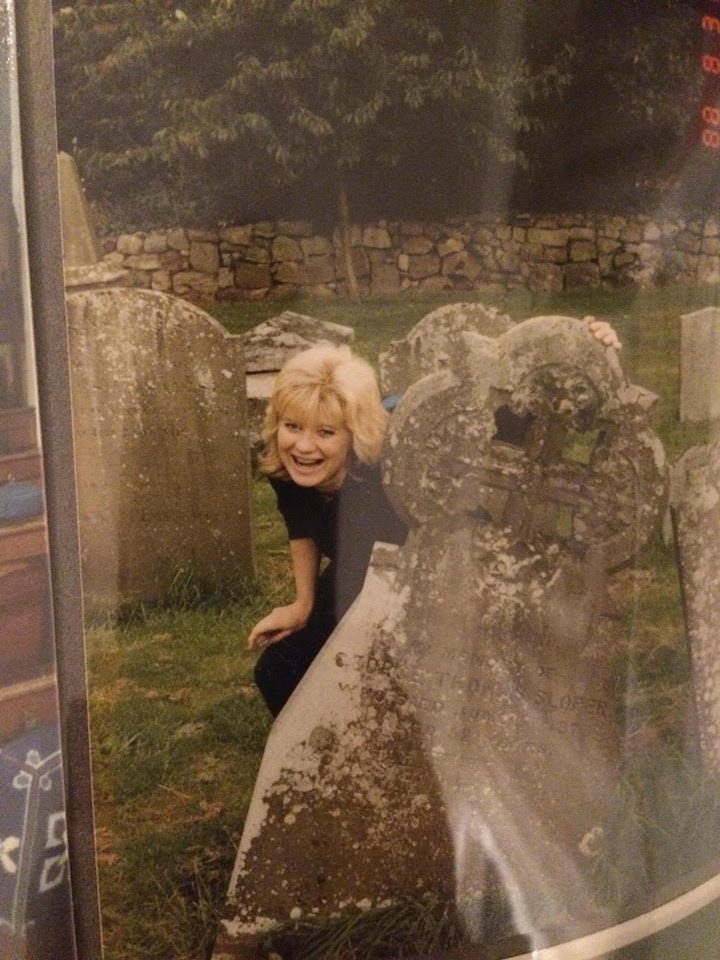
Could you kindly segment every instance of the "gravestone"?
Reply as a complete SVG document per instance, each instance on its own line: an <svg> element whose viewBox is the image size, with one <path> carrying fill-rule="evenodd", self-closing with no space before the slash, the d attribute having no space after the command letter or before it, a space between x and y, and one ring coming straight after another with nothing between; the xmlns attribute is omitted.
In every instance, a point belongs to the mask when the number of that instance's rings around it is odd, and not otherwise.
<svg viewBox="0 0 720 960"><path fill-rule="evenodd" d="M690 650L700 749L704 767L713 776L720 777L720 439L716 439L711 445L695 447L687 451L673 468L671 494L679 550L687 634Z"/></svg>
<svg viewBox="0 0 720 960"><path fill-rule="evenodd" d="M526 321L495 339L460 331L446 341L447 365L409 387L391 420L384 453L384 477L390 497L411 528L405 546L377 545L363 590L275 722L265 751L229 892L235 918L227 923L215 958L255 956L257 936L272 925L386 910L425 897L455 904L468 940L483 943L521 934L535 950L615 923L622 906L601 899L591 879L623 753L613 679L618 623L605 613L608 573L629 559L648 537L662 512L665 493L663 449L647 424L653 396L626 383L614 354L597 344L578 320L546 316Z"/></svg>
<svg viewBox="0 0 720 960"><path fill-rule="evenodd" d="M65 152L59 152L58 157L58 171L62 218L63 258L67 267L78 267L96 263L100 260L100 249L89 205L86 200L74 158Z"/></svg>
<svg viewBox="0 0 720 960"><path fill-rule="evenodd" d="M63 261L66 287L70 289L89 289L105 287L119 283L127 274L126 270L111 267L101 261L101 251L91 210L85 195L74 158L61 151L58 155L58 178L63 248Z"/></svg>
<svg viewBox="0 0 720 960"><path fill-rule="evenodd" d="M259 324L243 335L247 373L252 374L278 370L295 354L323 340L338 345L351 343L354 337L354 330L350 327L300 314L288 310L273 318Z"/></svg>
<svg viewBox="0 0 720 960"><path fill-rule="evenodd" d="M355 336L353 328L289 311L284 311L279 315L259 324L243 335L246 366L246 383L251 446L254 452L262 448L261 434L268 402L271 396L276 376L279 371L290 358L303 350L322 342L327 342L338 345L350 344Z"/></svg>
<svg viewBox="0 0 720 960"><path fill-rule="evenodd" d="M680 422L700 422L720 419L720 377L718 373L720 366L720 308L708 307L681 317L680 374Z"/></svg>
<svg viewBox="0 0 720 960"><path fill-rule="evenodd" d="M379 360L381 389L385 396L402 394L412 384L427 374L439 371L450 362L449 345L453 337L462 332L474 332L484 336L495 338L512 327L513 323L510 317L499 313L498 308L477 303L458 303L443 306L429 313L418 322L405 337L392 341L388 350L381 353Z"/></svg>
<svg viewBox="0 0 720 960"><path fill-rule="evenodd" d="M84 593L90 605L108 606L130 597L152 598L164 593L180 565L189 565L199 573L222 577L251 575L253 568L249 491L249 460L245 402L242 338L230 335L200 308L160 292L119 289L71 293L67 298Z"/></svg>

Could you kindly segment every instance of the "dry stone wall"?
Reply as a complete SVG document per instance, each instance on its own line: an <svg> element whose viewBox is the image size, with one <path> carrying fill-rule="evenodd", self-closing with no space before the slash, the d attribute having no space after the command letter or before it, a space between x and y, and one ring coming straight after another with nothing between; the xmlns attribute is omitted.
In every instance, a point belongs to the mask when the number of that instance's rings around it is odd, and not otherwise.
<svg viewBox="0 0 720 960"><path fill-rule="evenodd" d="M458 217L439 223L384 221L352 227L353 261L362 292L389 294L412 288L428 291L523 287L551 292L584 287L647 286L664 283L710 284L720 282L720 222L716 220L656 220L646 216L592 216L579 214L538 217L519 215L510 220L490 216ZM205 230L176 228L109 237L104 240L104 257L110 267L127 269L125 284L169 292L196 302L293 297L299 293L317 297L332 297L348 290L337 234L328 237L315 231L313 224L303 221L267 222Z"/></svg>

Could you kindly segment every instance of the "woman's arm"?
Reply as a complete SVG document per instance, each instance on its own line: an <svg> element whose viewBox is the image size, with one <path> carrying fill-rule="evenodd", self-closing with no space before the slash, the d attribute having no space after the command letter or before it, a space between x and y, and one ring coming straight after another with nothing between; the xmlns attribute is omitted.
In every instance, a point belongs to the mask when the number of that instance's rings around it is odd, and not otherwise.
<svg viewBox="0 0 720 960"><path fill-rule="evenodd" d="M301 611L304 611L304 626L311 612L314 602L320 559L320 551L315 541L309 538L289 540L296 594L296 599L295 603Z"/></svg>
<svg viewBox="0 0 720 960"><path fill-rule="evenodd" d="M255 625L248 637L247 644L250 649L268 646L283 639L306 625L314 604L320 557L320 551L314 540L307 538L290 540L290 549L296 593L296 599L290 604L276 608Z"/></svg>

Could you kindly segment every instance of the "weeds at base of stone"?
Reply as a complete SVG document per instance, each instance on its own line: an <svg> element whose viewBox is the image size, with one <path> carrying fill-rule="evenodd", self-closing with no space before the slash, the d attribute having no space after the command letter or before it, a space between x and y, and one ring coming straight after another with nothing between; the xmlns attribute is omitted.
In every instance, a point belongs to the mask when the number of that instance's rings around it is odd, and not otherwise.
<svg viewBox="0 0 720 960"><path fill-rule="evenodd" d="M169 584L164 595L156 600L132 598L123 601L112 611L102 612L88 618L88 625L127 628L146 625L155 613L169 611L208 611L234 605L252 603L262 596L262 587L256 580L227 576L213 577L200 572L190 564L182 562L171 566L170 574L162 577Z"/></svg>
<svg viewBox="0 0 720 960"><path fill-rule="evenodd" d="M435 954L461 945L464 941L464 934L455 906L442 901L432 895L414 901L408 901L339 918L333 921L326 918L307 919L286 924L270 933L262 942L260 956L265 960L365 960L384 960Z"/></svg>

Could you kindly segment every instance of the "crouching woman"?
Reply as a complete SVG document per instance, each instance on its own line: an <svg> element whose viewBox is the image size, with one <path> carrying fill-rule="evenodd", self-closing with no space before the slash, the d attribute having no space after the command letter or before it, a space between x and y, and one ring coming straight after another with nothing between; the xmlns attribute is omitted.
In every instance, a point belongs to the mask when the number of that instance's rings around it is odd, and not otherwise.
<svg viewBox="0 0 720 960"><path fill-rule="evenodd" d="M271 713L276 717L324 644L361 589L375 541L403 543L407 530L390 506L383 491L378 461L388 419L372 367L345 347L322 345L306 350L290 360L278 375L267 413L264 431L265 451L260 463L276 493L278 507L287 527L295 586L295 600L274 610L256 624L248 638L248 647L263 651L256 664L255 680ZM322 558L330 561L320 573Z"/></svg>

